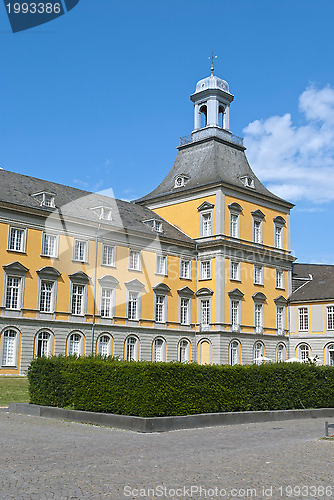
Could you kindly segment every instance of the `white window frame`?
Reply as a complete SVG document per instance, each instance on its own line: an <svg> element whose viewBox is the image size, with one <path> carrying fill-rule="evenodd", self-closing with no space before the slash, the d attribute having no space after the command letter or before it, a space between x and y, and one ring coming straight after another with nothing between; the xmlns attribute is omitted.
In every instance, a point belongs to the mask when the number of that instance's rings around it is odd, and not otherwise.
<svg viewBox="0 0 334 500"><path fill-rule="evenodd" d="M137 321L140 317L140 295L139 291L128 290L127 305L127 316L128 320L135 321Z"/></svg>
<svg viewBox="0 0 334 500"><path fill-rule="evenodd" d="M334 330L334 305L329 305L331 306L327 306L326 313L327 326L327 330Z"/></svg>
<svg viewBox="0 0 334 500"><path fill-rule="evenodd" d="M103 356L112 356L113 354L113 336L106 332L102 332L99 336L97 340L97 354ZM108 338L108 342L105 342L105 338Z"/></svg>
<svg viewBox="0 0 334 500"><path fill-rule="evenodd" d="M103 243L102 246L101 265L103 266L112 267L116 267L116 247L115 245ZM109 256L108 254L109 251Z"/></svg>
<svg viewBox="0 0 334 500"><path fill-rule="evenodd" d="M282 249L284 248L284 244L283 240L284 232L283 230L284 226L276 223L275 225L274 234L274 244L275 248Z"/></svg>
<svg viewBox="0 0 334 500"><path fill-rule="evenodd" d="M26 251L27 230L28 229L17 226L9 226L8 235L8 239L7 250L11 252L25 253ZM17 244L17 238L15 237L13 242L14 244L12 247L12 231L15 232L20 232L21 234L20 243L18 247L19 248L16 248Z"/></svg>
<svg viewBox="0 0 334 500"><path fill-rule="evenodd" d="M46 330L41 330L36 334L35 343L35 357L47 356L51 356L52 355L53 347L53 334ZM41 345L41 351L39 348Z"/></svg>
<svg viewBox="0 0 334 500"><path fill-rule="evenodd" d="M276 326L277 334L279 335L283 335L285 330L285 307L282 305L277 304L276 307Z"/></svg>
<svg viewBox="0 0 334 500"><path fill-rule="evenodd" d="M201 237L211 237L213 234L213 210L208 210L206 211L202 211L201 214Z"/></svg>
<svg viewBox="0 0 334 500"><path fill-rule="evenodd" d="M47 232L43 232L42 235L41 256L46 257L54 258L58 258L59 246L59 235L54 234ZM49 252L46 251L48 246L47 244L46 246L46 239L48 238L54 238L53 251L53 253Z"/></svg>
<svg viewBox="0 0 334 500"><path fill-rule="evenodd" d="M263 230L262 226L263 221L260 219L254 217L253 220L253 242L256 244L262 244L263 240Z"/></svg>
<svg viewBox="0 0 334 500"><path fill-rule="evenodd" d="M206 297L200 298L200 322L202 329L208 329L210 328L211 318L211 301L210 297Z"/></svg>
<svg viewBox="0 0 334 500"><path fill-rule="evenodd" d="M168 259L167 255L160 254L156 254L156 269L155 274L160 275L167 276L168 274Z"/></svg>
<svg viewBox="0 0 334 500"><path fill-rule="evenodd" d="M19 332L15 329L11 327L4 329L1 335L1 366L4 368L16 368L18 364L18 354L19 348L20 336ZM4 340L8 338L13 340L10 341ZM7 334L15 334L13 335L6 335Z"/></svg>
<svg viewBox="0 0 334 500"><path fill-rule="evenodd" d="M188 297L184 297L180 296L179 311L179 321L181 325L190 325L191 311L191 299Z"/></svg>
<svg viewBox="0 0 334 500"><path fill-rule="evenodd" d="M191 260L189 259L180 259L180 278L183 279L191 279Z"/></svg>
<svg viewBox="0 0 334 500"><path fill-rule="evenodd" d="M164 338L160 337L156 337L153 341L152 346L152 361L155 362L165 362L166 358L166 342Z"/></svg>
<svg viewBox="0 0 334 500"><path fill-rule="evenodd" d="M298 331L301 332L308 332L309 330L309 311L308 307L299 307L298 310Z"/></svg>
<svg viewBox="0 0 334 500"><path fill-rule="evenodd" d="M326 364L329 366L334 366L334 343L333 343L326 345Z"/></svg>
<svg viewBox="0 0 334 500"><path fill-rule="evenodd" d="M155 306L154 311L154 321L157 323L166 323L167 316L166 311L167 313L167 295L165 294L160 293L156 292L154 295Z"/></svg>
<svg viewBox="0 0 334 500"><path fill-rule="evenodd" d="M67 348L67 353L68 355L72 355L83 356L84 354L84 336L81 332L77 331L73 331L68 335ZM74 339L75 336L75 341Z"/></svg>
<svg viewBox="0 0 334 500"><path fill-rule="evenodd" d="M260 361L254 361L257 359L261 356L264 356L264 345L262 342L258 341L254 343L253 352L253 363L257 364L258 365L262 362Z"/></svg>
<svg viewBox="0 0 334 500"><path fill-rule="evenodd" d="M88 240L78 239L80 238L74 238L73 243L73 261L80 262L88 262ZM82 246L83 251L79 250L79 245L81 248L81 244ZM79 257L82 252L82 258Z"/></svg>
<svg viewBox="0 0 334 500"><path fill-rule="evenodd" d="M181 338L178 344L178 361L182 363L190 362L191 355L190 342L187 338Z"/></svg>
<svg viewBox="0 0 334 500"><path fill-rule="evenodd" d="M302 363L306 363L311 357L311 350L309 345L305 343L303 343L298 346L298 357Z"/></svg>
<svg viewBox="0 0 334 500"><path fill-rule="evenodd" d="M39 281L39 289L38 306L38 310L43 313L53 313L55 309L55 294L56 282L52 280L40 278ZM50 300L46 302L49 303L49 308L48 310L42 309L42 302L43 296L47 297L46 296L42 289L43 285L49 285L51 286L51 290L47 291L49 292Z"/></svg>
<svg viewBox="0 0 334 500"><path fill-rule="evenodd" d="M74 316L83 316L86 314L87 296L87 284L74 282L71 282L71 286L70 309L70 313ZM80 312L76 312L80 310L76 308L75 306L74 308L74 298L77 294L73 293L75 292L75 288L73 287L82 287L81 302ZM72 311L75 309L75 312Z"/></svg>
<svg viewBox="0 0 334 500"><path fill-rule="evenodd" d="M142 269L142 255L140 250L133 249L129 248L129 254L128 269L132 271L141 271ZM135 255L136 256L136 260L134 260Z"/></svg>
<svg viewBox="0 0 334 500"><path fill-rule="evenodd" d="M103 318L109 318L109 319L114 317L115 305L115 287L112 287L104 285L100 283L99 312L100 317ZM104 314L106 313L104 312L108 310L108 307L105 307L107 303L108 300L109 304L109 314ZM109 295L109 297L107 297L107 292Z"/></svg>
<svg viewBox="0 0 334 500"><path fill-rule="evenodd" d="M128 361L138 361L139 359L139 340L136 336L132 335L130 335L126 338L124 346L124 359Z"/></svg>
<svg viewBox="0 0 334 500"><path fill-rule="evenodd" d="M18 311L23 308L23 300L24 278L23 276L13 275L5 273L5 282L4 301L4 305L5 309ZM17 289L16 305L14 308L13 305L14 301L13 298L14 289ZM12 291L10 301L9 307L7 300L8 296L9 286ZM17 286L14 286L15 283L9 284L9 280L17 280Z"/></svg>
<svg viewBox="0 0 334 500"><path fill-rule="evenodd" d="M264 306L263 302L260 302L254 301L254 325L255 333L258 334L262 334L264 330Z"/></svg>
<svg viewBox="0 0 334 500"><path fill-rule="evenodd" d="M205 259L207 260L200 261L200 279L203 280L211 280L211 260L209 259Z"/></svg>
<svg viewBox="0 0 334 500"><path fill-rule="evenodd" d="M285 344L281 343L279 343L276 348L276 362L284 362L286 359L286 348Z"/></svg>
<svg viewBox="0 0 334 500"><path fill-rule="evenodd" d="M256 264L254 266L254 284L259 285L263 285L263 266L260 266Z"/></svg>
<svg viewBox="0 0 334 500"><path fill-rule="evenodd" d="M278 289L285 289L284 280L284 271L279 269L276 269L275 282L275 287Z"/></svg>
<svg viewBox="0 0 334 500"><path fill-rule="evenodd" d="M241 301L233 298L230 298L230 310L231 326L231 330L234 332L238 332L240 331L241 321Z"/></svg>
<svg viewBox="0 0 334 500"><path fill-rule="evenodd" d="M230 210L229 215L229 236L232 238L240 238L240 214L241 213Z"/></svg>
<svg viewBox="0 0 334 500"><path fill-rule="evenodd" d="M231 366L233 366L237 364L241 364L241 345L239 341L235 339L230 342L229 349L229 361Z"/></svg>
<svg viewBox="0 0 334 500"><path fill-rule="evenodd" d="M231 260L230 263L230 279L234 281L240 281L240 262L235 261Z"/></svg>

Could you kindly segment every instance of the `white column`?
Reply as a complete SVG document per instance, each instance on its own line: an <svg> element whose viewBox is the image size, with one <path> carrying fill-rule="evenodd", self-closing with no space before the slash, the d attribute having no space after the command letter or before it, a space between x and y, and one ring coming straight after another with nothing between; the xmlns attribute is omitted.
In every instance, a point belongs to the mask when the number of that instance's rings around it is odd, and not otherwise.
<svg viewBox="0 0 334 500"><path fill-rule="evenodd" d="M216 99L209 99L208 102L208 116L207 125L212 126L218 126L218 103Z"/></svg>
<svg viewBox="0 0 334 500"><path fill-rule="evenodd" d="M201 125L201 119L199 109L199 105L197 104L195 104L194 109L194 128L195 130L200 129Z"/></svg>
<svg viewBox="0 0 334 500"><path fill-rule="evenodd" d="M225 109L225 112L223 118L223 127L225 130L229 130L229 105L227 105Z"/></svg>

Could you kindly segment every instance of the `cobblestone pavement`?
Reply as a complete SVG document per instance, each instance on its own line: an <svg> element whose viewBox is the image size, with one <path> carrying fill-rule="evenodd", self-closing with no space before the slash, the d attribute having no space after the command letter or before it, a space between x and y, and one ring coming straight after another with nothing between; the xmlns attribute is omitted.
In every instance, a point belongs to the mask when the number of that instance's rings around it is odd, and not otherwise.
<svg viewBox="0 0 334 500"><path fill-rule="evenodd" d="M324 433L324 419L316 419L258 424L249 424L151 434L145 434L35 417L10 414L0 410L0 438L1 444L0 499L114 499L118 500L146 498L150 500L176 498L183 500L207 498L212 499L254 498L267 499L334 499L334 441L322 440Z"/></svg>

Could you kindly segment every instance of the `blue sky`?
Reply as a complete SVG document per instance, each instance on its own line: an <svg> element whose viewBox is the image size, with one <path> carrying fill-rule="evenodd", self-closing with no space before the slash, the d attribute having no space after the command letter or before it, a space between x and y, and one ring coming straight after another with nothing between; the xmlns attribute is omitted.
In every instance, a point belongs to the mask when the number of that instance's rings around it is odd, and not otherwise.
<svg viewBox="0 0 334 500"><path fill-rule="evenodd" d="M334 240L332 215L334 206L334 70L332 53L334 44L334 2L330 0L309 1L283 0L272 2L265 0L187 0L163 2L146 1L80 0L79 4L69 13L43 26L15 34L11 32L4 5L0 5L0 37L2 48L0 71L0 165L6 169L93 191L112 188L118 198L132 199L150 192L168 172L176 156L179 137L190 133L193 128L193 108L188 96L194 91L196 82L209 74L211 50L218 55L215 73L228 81L235 100L231 106L230 126L233 133L245 137L248 157L255 172L273 191L297 204L292 213L292 250L301 262L334 263Z"/></svg>

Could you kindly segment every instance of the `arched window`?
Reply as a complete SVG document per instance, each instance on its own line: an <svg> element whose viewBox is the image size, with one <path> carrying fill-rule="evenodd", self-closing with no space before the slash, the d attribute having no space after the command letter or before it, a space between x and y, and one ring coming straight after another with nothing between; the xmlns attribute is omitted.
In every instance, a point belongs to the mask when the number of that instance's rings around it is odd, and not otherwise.
<svg viewBox="0 0 334 500"><path fill-rule="evenodd" d="M203 128L207 126L207 107L206 105L202 105L200 108L201 124L201 128Z"/></svg>
<svg viewBox="0 0 334 500"><path fill-rule="evenodd" d="M75 332L71 334L70 335L68 339L68 353L69 355L73 355L82 356L83 354L84 343L83 340L83 336L80 332Z"/></svg>
<svg viewBox="0 0 334 500"><path fill-rule="evenodd" d="M264 344L263 346L262 342L256 342L254 345L254 363L259 364L263 363L262 362L261 357L265 356L264 355Z"/></svg>
<svg viewBox="0 0 334 500"><path fill-rule="evenodd" d="M44 356L48 356L52 354L52 337L50 333L46 331L43 331L38 333L36 341L36 356L39 357Z"/></svg>
<svg viewBox="0 0 334 500"><path fill-rule="evenodd" d="M211 364L212 345L211 344L209 340L205 339L204 339L199 342L198 349L198 360L199 364L203 365L206 364Z"/></svg>
<svg viewBox="0 0 334 500"><path fill-rule="evenodd" d="M97 353L103 356L111 356L113 353L113 341L112 337L108 334L103 334L98 337Z"/></svg>
<svg viewBox="0 0 334 500"><path fill-rule="evenodd" d="M307 362L310 358L310 349L309 345L305 344L301 344L299 347L299 357L302 363L303 362Z"/></svg>
<svg viewBox="0 0 334 500"><path fill-rule="evenodd" d="M326 347L326 355L327 353L326 360L326 364L330 366L334 366L334 344L331 344Z"/></svg>
<svg viewBox="0 0 334 500"><path fill-rule="evenodd" d="M283 344L278 344L276 350L276 360L277 362L281 362L285 361L286 357L286 346Z"/></svg>
<svg viewBox="0 0 334 500"><path fill-rule="evenodd" d="M153 347L152 358L153 362L160 362L165 361L166 344L163 338L155 338L153 342Z"/></svg>
<svg viewBox="0 0 334 500"><path fill-rule="evenodd" d="M190 343L188 340L184 339L183 339L179 342L178 351L178 360L183 363L185 362L189 362L190 360Z"/></svg>
<svg viewBox="0 0 334 500"><path fill-rule="evenodd" d="M224 116L225 110L223 106L219 106L219 112L218 119L219 127L224 128Z"/></svg>
<svg viewBox="0 0 334 500"><path fill-rule="evenodd" d="M139 355L139 342L137 338L133 336L129 336L126 340L125 347L125 359L128 361L138 361Z"/></svg>
<svg viewBox="0 0 334 500"><path fill-rule="evenodd" d="M18 338L18 334L15 330L9 329L4 331L2 335L2 367L13 367L17 365Z"/></svg>
<svg viewBox="0 0 334 500"><path fill-rule="evenodd" d="M230 365L235 366L233 365L240 364L241 360L241 349L240 344L238 341L234 340L230 343Z"/></svg>

